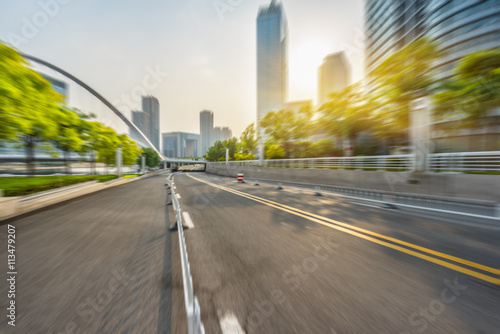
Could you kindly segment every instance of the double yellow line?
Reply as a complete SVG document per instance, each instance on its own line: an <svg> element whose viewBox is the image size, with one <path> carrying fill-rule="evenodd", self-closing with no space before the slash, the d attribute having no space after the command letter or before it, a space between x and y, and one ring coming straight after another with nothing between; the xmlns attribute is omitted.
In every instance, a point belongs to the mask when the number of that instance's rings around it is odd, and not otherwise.
<svg viewBox="0 0 500 334"><path fill-rule="evenodd" d="M372 242L416 257L442 266L474 277L500 286L500 279L489 275L500 276L500 270L433 250L407 242L371 231L344 223L325 217L301 210L282 204L260 197L249 194L202 180L188 174L193 179L211 186L260 203L303 218L308 220L349 234ZM479 270L488 274L472 270L474 269ZM471 269L461 266L462 265L472 268Z"/></svg>

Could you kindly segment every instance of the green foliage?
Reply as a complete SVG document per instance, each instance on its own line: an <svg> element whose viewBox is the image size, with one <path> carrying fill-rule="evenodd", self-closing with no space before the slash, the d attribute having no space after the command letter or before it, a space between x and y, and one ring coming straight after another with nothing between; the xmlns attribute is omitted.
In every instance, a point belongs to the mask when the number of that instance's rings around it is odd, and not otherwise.
<svg viewBox="0 0 500 334"><path fill-rule="evenodd" d="M430 93L433 82L433 70L434 62L443 55L437 44L428 37L424 37L406 46L383 61L371 74L374 79L374 91L371 98L377 107L373 115L376 120L375 127L378 135L383 138L387 138L396 141L406 142L410 116L410 103L416 98Z"/></svg>
<svg viewBox="0 0 500 334"><path fill-rule="evenodd" d="M76 176L53 176L27 177L7 177L0 178L0 189L4 189L4 195L8 197L13 196L21 196L38 192L89 181L96 180L100 182L105 182L117 178L117 175L80 175Z"/></svg>
<svg viewBox="0 0 500 334"><path fill-rule="evenodd" d="M161 161L160 157L159 156L156 151L151 148L145 148L141 151L145 154L146 159L145 164L150 168L154 168L158 167ZM140 158L141 153L139 151L139 157L137 161L140 167L141 165L141 156Z"/></svg>
<svg viewBox="0 0 500 334"><path fill-rule="evenodd" d="M264 132L268 135L280 146L284 149L284 156L289 157L292 152L293 140L305 138L310 135L315 125L313 121L314 112L311 106L301 108L301 109L297 114L290 110L284 109L276 112L272 111L268 112L261 120L259 124L264 130Z"/></svg>
<svg viewBox="0 0 500 334"><path fill-rule="evenodd" d="M266 149L265 156L266 154L266 159L283 159L285 155L285 150L278 145L276 144L272 144Z"/></svg>
<svg viewBox="0 0 500 334"><path fill-rule="evenodd" d="M449 125L461 127L471 127L480 124L489 111L494 108L500 107L500 50L494 49L472 53L462 58L455 69L456 75L442 83L437 89L437 93L433 96L436 115L437 119L452 119L457 121Z"/></svg>
<svg viewBox="0 0 500 334"><path fill-rule="evenodd" d="M234 159L238 161L239 160L254 160L257 158L251 153L235 153L234 158Z"/></svg>
<svg viewBox="0 0 500 334"><path fill-rule="evenodd" d="M215 142L213 146L209 148L206 157L206 161L225 161L226 157L226 148L230 149L229 150L229 160L235 160L235 154L237 153L238 145L237 146L238 141L235 137L228 140Z"/></svg>
<svg viewBox="0 0 500 334"><path fill-rule="evenodd" d="M370 129L373 123L372 114L374 107L373 101L363 92L359 83L346 87L343 91L330 94L331 100L320 107L321 119L321 127L330 134L346 138L353 142L361 132Z"/></svg>
<svg viewBox="0 0 500 334"><path fill-rule="evenodd" d="M326 138L317 141L311 144L308 149L308 157L314 158L321 157L330 157L342 155L341 150L336 149L332 139Z"/></svg>
<svg viewBox="0 0 500 334"><path fill-rule="evenodd" d="M254 122L248 126L240 136L239 151L246 154L255 154L257 150L257 143L258 145L255 126ZM244 160L252 160L250 159L241 159Z"/></svg>

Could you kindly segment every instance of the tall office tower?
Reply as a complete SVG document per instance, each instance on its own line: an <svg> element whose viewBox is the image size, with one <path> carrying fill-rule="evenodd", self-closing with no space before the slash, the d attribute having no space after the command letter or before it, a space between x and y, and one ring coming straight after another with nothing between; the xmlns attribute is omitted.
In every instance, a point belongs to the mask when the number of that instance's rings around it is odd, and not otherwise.
<svg viewBox="0 0 500 334"><path fill-rule="evenodd" d="M149 134L148 138L155 147L160 151L160 119L159 104L158 99L152 96L142 96L142 109L145 114L149 115Z"/></svg>
<svg viewBox="0 0 500 334"><path fill-rule="evenodd" d="M222 128L220 127L214 127L213 130L213 141L214 143L218 141L222 141L225 139L222 139Z"/></svg>
<svg viewBox="0 0 500 334"><path fill-rule="evenodd" d="M232 130L228 127L222 127L221 130L221 137L224 139L222 140L227 140L232 139Z"/></svg>
<svg viewBox="0 0 500 334"><path fill-rule="evenodd" d="M150 140L151 140L150 135L150 115L142 111L132 111L132 121L145 136Z"/></svg>
<svg viewBox="0 0 500 334"><path fill-rule="evenodd" d="M368 76L383 60L409 43L422 35L425 27L424 23L424 19L426 12L425 0L398 0L388 1L366 0L365 5L365 71Z"/></svg>
<svg viewBox="0 0 500 334"><path fill-rule="evenodd" d="M259 9L257 20L257 122L270 111L280 110L287 98L288 72L288 60L287 42L288 30L286 16L282 4L272 0L269 6L264 6Z"/></svg>
<svg viewBox="0 0 500 334"><path fill-rule="evenodd" d="M428 36L437 41L439 46L446 54L437 64L438 78L449 76L457 61L466 54L476 51L500 47L500 1L494 0L398 0L388 1L366 0L365 5L366 62L365 66L367 75L386 58L419 37Z"/></svg>
<svg viewBox="0 0 500 334"><path fill-rule="evenodd" d="M489 49L500 48L500 0L395 0L391 1L365 0L366 73L370 82L370 73L386 58L419 37L428 36L437 42L439 46L445 55L435 63L435 79L447 78L453 74L453 69L461 58L469 53ZM452 134L441 131L433 131L433 141L438 151L469 151L498 150L500 141L500 115L492 111L486 126L480 128L468 129ZM439 122L448 122L452 120L442 120Z"/></svg>
<svg viewBox="0 0 500 334"><path fill-rule="evenodd" d="M323 63L318 70L318 98L317 105L320 106L329 100L329 95L334 92L339 92L346 88L350 83L350 65L343 51L337 53L331 54L324 58Z"/></svg>
<svg viewBox="0 0 500 334"><path fill-rule="evenodd" d="M214 117L212 111L204 110L200 112L200 126L201 148L201 155L203 156L207 153L209 148L213 145L214 141L213 131L214 133L213 122Z"/></svg>

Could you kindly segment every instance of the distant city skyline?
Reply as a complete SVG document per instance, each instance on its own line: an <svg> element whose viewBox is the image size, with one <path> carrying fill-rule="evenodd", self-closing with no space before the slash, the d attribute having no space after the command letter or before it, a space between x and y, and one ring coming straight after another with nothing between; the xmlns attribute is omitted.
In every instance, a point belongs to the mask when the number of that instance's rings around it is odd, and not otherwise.
<svg viewBox="0 0 500 334"><path fill-rule="evenodd" d="M212 1L200 1L189 0L181 2L168 1L146 5L138 2L97 2L69 1L50 8L42 7L38 1L9 2L0 0L0 31L0 39L7 42L14 41L20 51L46 60L64 69L80 78L117 106L131 120L131 110L141 110L141 95L151 94L158 97L161 108L161 132L175 131L198 132L199 110L210 109L217 113L218 123L232 128L234 136L239 136L247 125L255 121L256 107L256 44L255 17L260 6L269 4L270 0L240 3L223 12L217 11ZM316 69L329 52L348 50L354 67L354 81L362 78L363 0L348 3L338 0L313 0L306 3L298 0L284 0L290 29L289 52L289 100L316 99ZM47 17L46 22L39 21L39 17Z"/></svg>

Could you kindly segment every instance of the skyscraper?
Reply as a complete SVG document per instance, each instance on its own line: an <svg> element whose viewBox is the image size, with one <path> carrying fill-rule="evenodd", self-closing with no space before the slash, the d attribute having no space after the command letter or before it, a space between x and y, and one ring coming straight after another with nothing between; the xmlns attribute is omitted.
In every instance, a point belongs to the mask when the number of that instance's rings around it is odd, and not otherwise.
<svg viewBox="0 0 500 334"><path fill-rule="evenodd" d="M331 54L324 58L323 64L318 68L318 105L320 106L329 100L329 94L343 90L350 84L350 66L345 56L344 52L340 52Z"/></svg>
<svg viewBox="0 0 500 334"><path fill-rule="evenodd" d="M365 0L366 63L365 67L368 75L386 58L419 37L428 36L437 41L440 48L445 52L445 56L436 64L439 78L451 75L453 68L461 57L471 52L500 47L499 33L500 29L500 2L496 0L399 0L389 1Z"/></svg>
<svg viewBox="0 0 500 334"><path fill-rule="evenodd" d="M282 4L272 0L269 6L260 8L258 13L257 22L257 121L265 116L267 112L274 110L280 110L287 97L288 67L287 52L287 40L288 30L286 16Z"/></svg>
<svg viewBox="0 0 500 334"><path fill-rule="evenodd" d="M445 54L435 62L435 76L436 80L448 78L453 75L453 70L462 57L470 53L490 49L500 48L500 0L395 0L391 1L365 0L366 72L370 81L370 73L383 61L392 54L420 37L426 36L437 42L438 46ZM446 152L455 151L475 151L498 150L500 141L500 115L493 109L484 126L464 129L460 131L438 131L440 124L454 121L450 119L443 119L433 123L434 129L432 133L432 138L436 151Z"/></svg>
<svg viewBox="0 0 500 334"><path fill-rule="evenodd" d="M150 118L149 114L146 113L142 111L132 111L132 121L146 137L150 140Z"/></svg>
<svg viewBox="0 0 500 334"><path fill-rule="evenodd" d="M159 152L160 150L160 125L159 108L159 104L158 99L152 96L142 96L142 111L132 111L132 121L139 129L149 140Z"/></svg>
<svg viewBox="0 0 500 334"><path fill-rule="evenodd" d="M158 99L152 96L142 96L142 108L143 112L149 115L149 119L150 123L149 130L150 132L149 139L154 146L160 151L160 119L159 104Z"/></svg>
<svg viewBox="0 0 500 334"><path fill-rule="evenodd" d="M200 126L201 148L201 155L205 155L210 147L212 146L213 142L213 121L214 119L212 111L204 110L200 112Z"/></svg>

